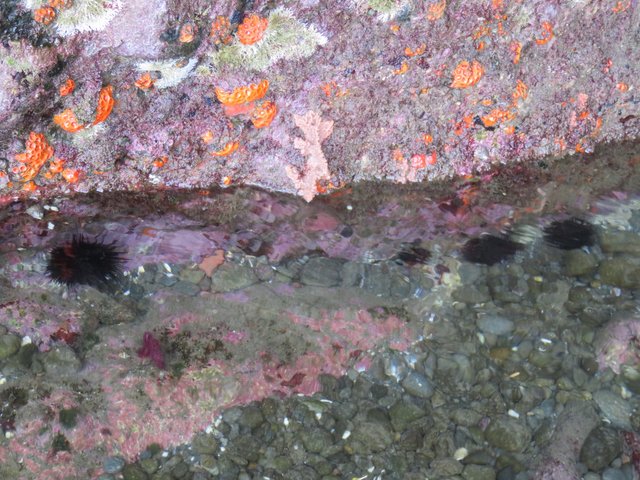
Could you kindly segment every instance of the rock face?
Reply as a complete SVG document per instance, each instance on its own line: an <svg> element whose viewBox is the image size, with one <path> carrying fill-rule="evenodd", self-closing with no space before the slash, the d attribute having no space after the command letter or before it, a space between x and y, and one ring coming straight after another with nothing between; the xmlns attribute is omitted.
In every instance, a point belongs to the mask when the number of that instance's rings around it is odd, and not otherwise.
<svg viewBox="0 0 640 480"><path fill-rule="evenodd" d="M461 2L403 0L392 2L307 1L284 9L269 2L202 1L103 2L82 0L41 13L32 2L7 0L0 13L0 123L0 193L7 194L23 188L55 193L250 184L299 194L306 199L347 182L384 178L401 183L463 175L509 161L592 151L598 141L637 137L640 123L631 100L640 51L630 47L640 28L640 10L632 3L566 2L511 2L476 0ZM26 143L31 132L42 133L55 153L45 158ZM140 17L145 19L144 33L138 28Z"/></svg>

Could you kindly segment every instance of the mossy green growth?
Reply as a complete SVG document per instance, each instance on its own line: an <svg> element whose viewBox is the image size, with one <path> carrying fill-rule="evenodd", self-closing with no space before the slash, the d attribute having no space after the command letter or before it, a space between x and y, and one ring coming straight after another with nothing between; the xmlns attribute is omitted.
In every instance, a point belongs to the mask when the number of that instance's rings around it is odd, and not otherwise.
<svg viewBox="0 0 640 480"><path fill-rule="evenodd" d="M306 26L297 20L290 11L279 7L268 16L268 27L263 38L253 45L244 45L236 39L233 43L211 54L212 61L215 66L222 66L226 65L263 71L281 59L289 60L308 57L313 54L318 45L323 45L327 42L327 38L311 26Z"/></svg>
<svg viewBox="0 0 640 480"><path fill-rule="evenodd" d="M395 0L368 0L368 6L378 12L382 13L389 14L398 10L399 8L398 2Z"/></svg>
<svg viewBox="0 0 640 480"><path fill-rule="evenodd" d="M71 450L71 446L68 440L65 435L60 432L54 436L52 445L52 449L54 454L61 451L65 451L70 452Z"/></svg>

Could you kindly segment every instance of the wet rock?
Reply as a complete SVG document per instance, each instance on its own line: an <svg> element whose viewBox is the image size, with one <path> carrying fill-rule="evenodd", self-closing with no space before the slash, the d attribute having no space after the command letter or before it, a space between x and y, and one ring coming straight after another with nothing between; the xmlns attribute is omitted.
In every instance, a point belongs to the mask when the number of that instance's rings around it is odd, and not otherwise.
<svg viewBox="0 0 640 480"><path fill-rule="evenodd" d="M580 461L586 465L590 470L598 472L607 467L622 451L622 444L619 433L615 429L604 426L598 426L590 432L583 444L580 453Z"/></svg>
<svg viewBox="0 0 640 480"><path fill-rule="evenodd" d="M583 276L592 274L596 269L598 265L598 261L594 255L581 250L576 249L567 252L564 258L564 274L570 276Z"/></svg>
<svg viewBox="0 0 640 480"><path fill-rule="evenodd" d="M358 262L354 262L348 261L343 264L341 274L342 282L342 286L347 287L361 287L363 280L365 276L365 265Z"/></svg>
<svg viewBox="0 0 640 480"><path fill-rule="evenodd" d="M380 452L384 450L390 446L393 440L393 432L385 424L378 422L362 422L355 427L352 436L352 448L355 454L368 454Z"/></svg>
<svg viewBox="0 0 640 480"><path fill-rule="evenodd" d="M490 300L489 290L486 286L465 285L455 290L452 295L452 298L457 301L469 304L473 304L484 303Z"/></svg>
<svg viewBox="0 0 640 480"><path fill-rule="evenodd" d="M461 476L466 480L495 480L496 474L493 468L488 466L470 464L465 466Z"/></svg>
<svg viewBox="0 0 640 480"><path fill-rule="evenodd" d="M104 460L103 466L106 473L116 473L120 471L124 467L126 462L122 457L116 456L108 457Z"/></svg>
<svg viewBox="0 0 640 480"><path fill-rule="evenodd" d="M32 343L27 343L21 347L18 356L19 363L25 368L29 368L31 367L34 355L39 351L36 345Z"/></svg>
<svg viewBox="0 0 640 480"><path fill-rule="evenodd" d="M192 442L193 449L200 454L213 454L217 452L219 447L219 443L217 439L212 435L204 433L198 433L194 438Z"/></svg>
<svg viewBox="0 0 640 480"><path fill-rule="evenodd" d="M618 395L609 390L599 390L593 394L593 398L600 409L604 417L610 421L613 426L623 429L629 430L631 427L630 418L633 410L630 404Z"/></svg>
<svg viewBox="0 0 640 480"><path fill-rule="evenodd" d="M485 433L485 437L489 444L497 448L516 453L524 451L531 439L531 433L527 427L519 421L510 417L503 416L492 420Z"/></svg>
<svg viewBox="0 0 640 480"><path fill-rule="evenodd" d="M320 453L333 444L333 439L331 433L319 428L315 428L308 430L303 430L301 433L301 439L304 446L307 451L313 453Z"/></svg>
<svg viewBox="0 0 640 480"><path fill-rule="evenodd" d="M251 405L244 408L240 417L239 416L238 422L242 425L252 429L259 427L264 421L264 417L260 409L257 406Z"/></svg>
<svg viewBox="0 0 640 480"><path fill-rule="evenodd" d="M81 363L72 349L66 345L60 344L55 346L47 352L45 352L41 355L42 363L47 374L55 376L67 376L75 374L81 368Z"/></svg>
<svg viewBox="0 0 640 480"><path fill-rule="evenodd" d="M198 284L205 276L205 272L201 269L197 267L193 268L186 268L181 271L178 278L182 281L194 284Z"/></svg>
<svg viewBox="0 0 640 480"><path fill-rule="evenodd" d="M459 475L463 470L464 466L458 461L452 458L440 458L432 461L430 467L436 476L452 476Z"/></svg>
<svg viewBox="0 0 640 480"><path fill-rule="evenodd" d="M90 323L96 321L100 324L105 325L116 325L122 323L130 323L136 320L139 313L136 304L130 300L122 297L114 297L94 289L86 289L80 299L84 309L84 313L86 318L90 319Z"/></svg>
<svg viewBox="0 0 640 480"><path fill-rule="evenodd" d="M640 285L640 263L636 260L632 260L628 258L615 257L617 258L606 259L602 261L598 271L602 282L606 284L624 288L633 288Z"/></svg>
<svg viewBox="0 0 640 480"><path fill-rule="evenodd" d="M246 265L240 265L229 262L226 262L216 269L211 278L211 291L220 293L232 291L244 288L254 284L258 281L252 269Z"/></svg>
<svg viewBox="0 0 640 480"><path fill-rule="evenodd" d="M19 336L12 334L5 334L0 336L0 360L7 358L16 353L20 348L21 344L21 340Z"/></svg>
<svg viewBox="0 0 640 480"><path fill-rule="evenodd" d="M413 422L425 416L426 412L418 406L413 403L406 400L400 400L393 404L389 411L391 422L395 430L399 432L404 430L409 425Z"/></svg>
<svg viewBox="0 0 640 480"><path fill-rule="evenodd" d="M333 287L341 284L341 271L345 260L336 258L315 257L310 259L304 266L302 270L300 279L303 284L311 286L328 287Z"/></svg>
<svg viewBox="0 0 640 480"><path fill-rule="evenodd" d="M140 464L141 469L145 472L150 475L156 472L158 468L159 464L158 460L154 458L145 458L147 459L140 460L139 465Z"/></svg>
<svg viewBox="0 0 640 480"><path fill-rule="evenodd" d="M434 392L434 388L430 380L425 376L417 372L413 371L402 381L402 385L406 392L414 396L422 398L430 398Z"/></svg>
<svg viewBox="0 0 640 480"><path fill-rule="evenodd" d="M600 237L600 245L603 252L608 253L627 253L636 255L640 255L640 236L633 232L629 231L620 231L613 229L602 230Z"/></svg>
<svg viewBox="0 0 640 480"><path fill-rule="evenodd" d="M477 321L478 328L485 333L489 333L495 335L506 335L513 331L514 327L514 322L506 318L495 315L488 315L480 317Z"/></svg>
<svg viewBox="0 0 640 480"><path fill-rule="evenodd" d="M628 480L629 477L622 470L615 468L606 468L602 474L602 480Z"/></svg>
<svg viewBox="0 0 640 480"><path fill-rule="evenodd" d="M149 476L136 464L127 464L122 470L123 480L148 480Z"/></svg>
<svg viewBox="0 0 640 480"><path fill-rule="evenodd" d="M378 296L388 296L391 288L391 283L389 273L389 269L387 265L366 265L365 277L362 284L364 289Z"/></svg>
<svg viewBox="0 0 640 480"><path fill-rule="evenodd" d="M184 281L177 281L173 286L174 291L182 295L190 296L194 296L200 293L200 287L196 284Z"/></svg>

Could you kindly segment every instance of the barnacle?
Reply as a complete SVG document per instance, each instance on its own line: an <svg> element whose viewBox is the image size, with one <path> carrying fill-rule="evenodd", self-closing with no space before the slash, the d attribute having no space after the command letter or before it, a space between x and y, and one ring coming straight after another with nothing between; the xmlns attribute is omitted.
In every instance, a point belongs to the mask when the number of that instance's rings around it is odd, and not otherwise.
<svg viewBox="0 0 640 480"><path fill-rule="evenodd" d="M210 153L214 156L227 156L231 154L237 150L239 146L239 142L235 141L230 141L220 150Z"/></svg>
<svg viewBox="0 0 640 480"><path fill-rule="evenodd" d="M484 74L484 69L478 61L474 60L471 63L465 60L459 63L453 72L453 80L450 86L451 88L464 89L477 84Z"/></svg>
<svg viewBox="0 0 640 480"><path fill-rule="evenodd" d="M75 83L73 79L69 78L68 78L64 84L60 86L59 91L60 96L65 96L69 95L74 91L75 87Z"/></svg>
<svg viewBox="0 0 640 480"><path fill-rule="evenodd" d="M227 92L217 87L215 89L216 96L220 102L226 106L238 105L261 99L266 93L269 87L269 81L265 79L256 84L252 84L235 88L232 92Z"/></svg>
<svg viewBox="0 0 640 480"><path fill-rule="evenodd" d="M275 117L277 113L277 107L275 103L271 101L265 101L259 106L254 110L251 116L251 120L253 124L256 128L263 128L269 126L272 121Z"/></svg>
<svg viewBox="0 0 640 480"><path fill-rule="evenodd" d="M26 148L24 153L14 155L16 160L24 164L17 169L25 181L29 181L36 177L38 173L46 161L53 155L54 151L53 147L48 143L46 137L41 133L37 133L32 131L26 143Z"/></svg>
<svg viewBox="0 0 640 480"><path fill-rule="evenodd" d="M95 119L91 125L95 125L104 121L109 117L113 108L115 101L113 95L113 87L110 85L102 88L99 95L98 103L96 111L96 115Z"/></svg>
<svg viewBox="0 0 640 480"><path fill-rule="evenodd" d="M446 0L441 0L436 2L429 5L428 10L427 19L431 21L436 21L442 17L446 8Z"/></svg>
<svg viewBox="0 0 640 480"><path fill-rule="evenodd" d="M238 27L237 32L238 38L241 43L245 45L251 45L260 41L263 37L269 23L268 18L263 18L253 13L252 15L246 16L243 21Z"/></svg>
<svg viewBox="0 0 640 480"><path fill-rule="evenodd" d="M74 133L83 129L85 127L79 123L74 112L70 109L65 109L62 113L55 115L53 119L55 124L67 132Z"/></svg>
<svg viewBox="0 0 640 480"><path fill-rule="evenodd" d="M153 87L155 81L151 78L150 72L146 72L135 81L135 86L140 89L143 90L147 90Z"/></svg>
<svg viewBox="0 0 640 480"><path fill-rule="evenodd" d="M542 24L543 33L543 37L535 40L538 45L542 45L548 43L554 36L553 27L551 23L547 21L543 21Z"/></svg>
<svg viewBox="0 0 640 480"><path fill-rule="evenodd" d="M51 24L56 17L56 12L54 8L50 6L45 6L35 10L33 13L34 20L39 23L46 25Z"/></svg>

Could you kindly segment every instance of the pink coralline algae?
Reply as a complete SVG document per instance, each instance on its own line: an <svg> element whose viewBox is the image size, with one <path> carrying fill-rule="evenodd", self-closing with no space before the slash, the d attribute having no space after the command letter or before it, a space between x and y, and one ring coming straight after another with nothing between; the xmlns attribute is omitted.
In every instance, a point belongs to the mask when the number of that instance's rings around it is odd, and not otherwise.
<svg viewBox="0 0 640 480"><path fill-rule="evenodd" d="M165 369L165 363L164 354L160 342L149 332L145 332L143 338L143 345L137 352L139 357L144 358L149 358L156 367L163 370Z"/></svg>
<svg viewBox="0 0 640 480"><path fill-rule="evenodd" d="M620 321L613 321L603 327L598 333L596 339L596 350L598 363L601 369L611 368L614 373L619 374L622 366L626 364L637 364L640 359L640 344L638 340L640 337L640 319L633 318Z"/></svg>

